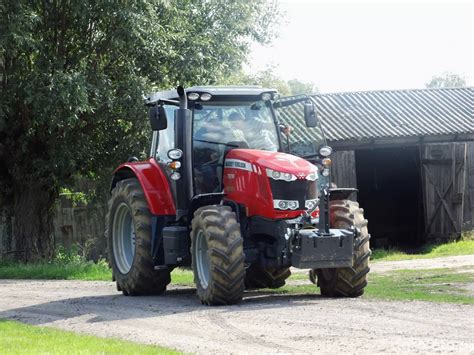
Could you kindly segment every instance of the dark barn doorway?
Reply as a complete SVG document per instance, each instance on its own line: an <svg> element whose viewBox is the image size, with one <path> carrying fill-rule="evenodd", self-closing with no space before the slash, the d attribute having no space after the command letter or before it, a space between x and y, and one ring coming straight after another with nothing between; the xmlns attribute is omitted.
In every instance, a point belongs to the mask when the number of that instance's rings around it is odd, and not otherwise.
<svg viewBox="0 0 474 355"><path fill-rule="evenodd" d="M408 249L418 246L423 243L424 223L423 198L420 171L420 156L418 147L407 147L405 148L386 148L355 151L356 163L357 185L359 190L358 199L365 212L365 215L369 222L369 230L372 237L371 243L376 248L392 246Z"/></svg>

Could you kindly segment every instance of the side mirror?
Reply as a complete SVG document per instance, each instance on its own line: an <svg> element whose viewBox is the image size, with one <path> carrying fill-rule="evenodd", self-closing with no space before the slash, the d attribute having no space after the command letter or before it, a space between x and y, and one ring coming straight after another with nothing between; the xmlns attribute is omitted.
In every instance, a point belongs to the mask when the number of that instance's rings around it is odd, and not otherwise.
<svg viewBox="0 0 474 355"><path fill-rule="evenodd" d="M304 105L304 114L305 122L307 127L317 127L318 123L318 121L314 105L310 102L305 102Z"/></svg>
<svg viewBox="0 0 474 355"><path fill-rule="evenodd" d="M161 105L155 105L150 108L149 113L149 118L151 127L153 131L158 131L163 130L167 128L167 116L165 108Z"/></svg>

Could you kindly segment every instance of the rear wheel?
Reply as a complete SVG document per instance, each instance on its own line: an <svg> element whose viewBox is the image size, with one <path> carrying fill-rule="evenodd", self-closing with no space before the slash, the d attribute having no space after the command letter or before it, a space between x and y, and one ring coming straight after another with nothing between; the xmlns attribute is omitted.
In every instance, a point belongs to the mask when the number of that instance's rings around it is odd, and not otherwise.
<svg viewBox="0 0 474 355"><path fill-rule="evenodd" d="M170 269L154 270L154 264L151 254L151 243L152 237L151 216L145 196L137 179L132 178L119 181L113 190L109 203L106 225L106 233L110 263L113 271L113 277L117 284L117 290L122 291L124 295L162 294L170 281Z"/></svg>
<svg viewBox="0 0 474 355"><path fill-rule="evenodd" d="M192 264L198 297L203 304L214 305L234 304L241 301L244 290L244 264L243 241L240 230L240 226L232 209L227 206L213 205L200 208L196 211L192 222L191 243Z"/></svg>
<svg viewBox="0 0 474 355"><path fill-rule="evenodd" d="M246 271L245 282L245 288L250 289L268 288L275 289L284 286L288 277L292 274L289 268L264 268L256 264L252 264Z"/></svg>
<svg viewBox="0 0 474 355"><path fill-rule="evenodd" d="M310 281L315 282L317 276L317 282L323 296L334 297L357 297L362 295L367 284L367 275L369 271L369 258L371 254L369 243L370 236L367 227L367 220L364 219L363 212L358 203L350 200L339 200L330 202L331 223L333 228L343 229L347 229L353 226L359 230L359 234L354 243L354 253L353 266L348 268L320 269L314 269L310 271Z"/></svg>

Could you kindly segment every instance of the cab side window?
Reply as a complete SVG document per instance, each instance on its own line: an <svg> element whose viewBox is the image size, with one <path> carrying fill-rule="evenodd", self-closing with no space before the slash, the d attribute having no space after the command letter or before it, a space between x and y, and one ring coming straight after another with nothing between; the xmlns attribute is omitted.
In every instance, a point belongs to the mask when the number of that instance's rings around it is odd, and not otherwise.
<svg viewBox="0 0 474 355"><path fill-rule="evenodd" d="M166 153L171 149L175 147L175 112L178 107L174 106L165 105L165 109L167 114L168 121L166 130L159 131L158 136L158 148L156 154L156 159L159 161L168 161L169 159Z"/></svg>

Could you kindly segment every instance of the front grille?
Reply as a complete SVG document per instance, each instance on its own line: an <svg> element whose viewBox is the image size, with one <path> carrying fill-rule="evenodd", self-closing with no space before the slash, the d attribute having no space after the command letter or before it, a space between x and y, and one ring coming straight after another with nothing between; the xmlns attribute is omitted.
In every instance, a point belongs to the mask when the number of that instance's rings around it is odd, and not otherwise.
<svg viewBox="0 0 474 355"><path fill-rule="evenodd" d="M287 182L282 180L276 180L269 178L273 199L284 200L297 200L299 203L299 209L305 209L305 201L307 200L316 199L318 196L317 181L311 181L304 179L298 179L294 181Z"/></svg>

